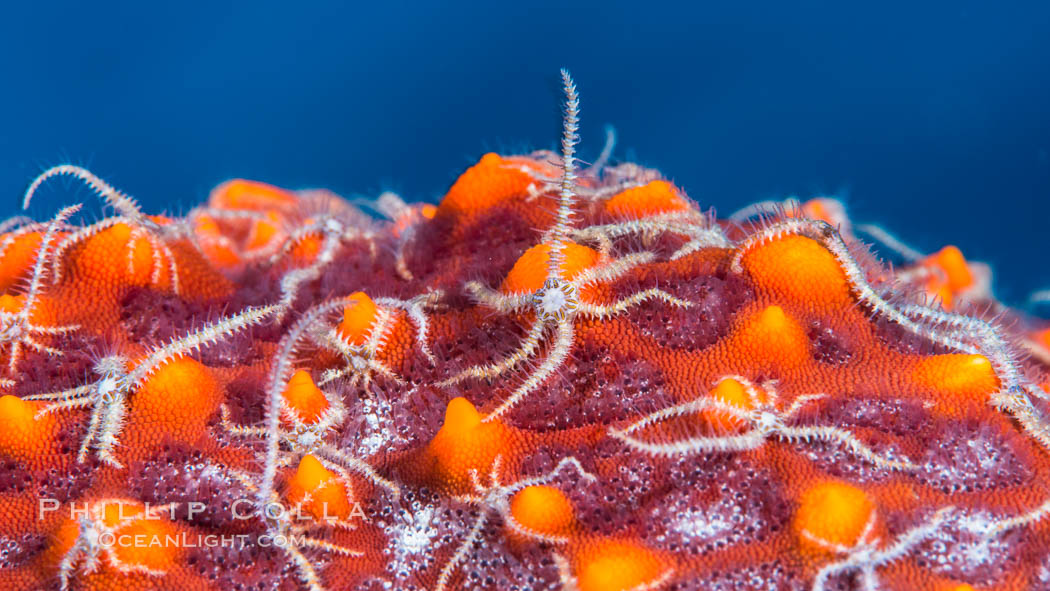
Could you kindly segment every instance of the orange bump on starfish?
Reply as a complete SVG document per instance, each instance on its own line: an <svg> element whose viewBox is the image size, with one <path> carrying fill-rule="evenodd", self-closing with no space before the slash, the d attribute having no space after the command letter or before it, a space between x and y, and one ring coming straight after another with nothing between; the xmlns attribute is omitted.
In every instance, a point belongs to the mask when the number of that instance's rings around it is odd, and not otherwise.
<svg viewBox="0 0 1050 591"><path fill-rule="evenodd" d="M513 453L513 437L508 428L498 421L482 422L482 416L468 400L459 396L448 403L443 425L426 446L424 456L430 464L428 479L441 488L465 494L473 493L472 472L478 478L487 475L498 456L507 456Z"/></svg>
<svg viewBox="0 0 1050 591"><path fill-rule="evenodd" d="M308 454L303 456L294 472L289 479L285 493L289 502L300 508L302 513L320 522L335 520L345 520L350 517L352 511L351 498L347 489L348 484L341 481L336 473L328 469L314 456Z"/></svg>
<svg viewBox="0 0 1050 591"><path fill-rule="evenodd" d="M548 274L551 248L549 244L539 244L528 249L519 257L501 285L501 292L527 294L535 292L542 288ZM589 247L569 242L562 250L564 259L559 268L561 279L568 281L575 279L578 274L598 263L600 256L597 251Z"/></svg>
<svg viewBox="0 0 1050 591"><path fill-rule="evenodd" d="M877 518L874 502L862 489L844 482L828 481L809 486L802 494L793 521L799 544L812 550L825 553L833 553L871 541Z"/></svg>
<svg viewBox="0 0 1050 591"><path fill-rule="evenodd" d="M774 238L753 247L743 255L742 264L759 288L768 291L771 295L799 303L823 305L843 305L851 300L849 282L841 265L830 251L818 242L805 236L789 235Z"/></svg>
<svg viewBox="0 0 1050 591"><path fill-rule="evenodd" d="M688 202L680 196L672 184L666 181L657 180L638 187L633 187L616 194L604 203L605 209L612 215L622 219L637 219L662 214L688 210L689 206Z"/></svg>
<svg viewBox="0 0 1050 591"><path fill-rule="evenodd" d="M510 512L516 522L528 530L549 536L562 536L569 532L575 520L573 507L564 494L559 489L546 485L531 485L520 490L513 495L510 502Z"/></svg>

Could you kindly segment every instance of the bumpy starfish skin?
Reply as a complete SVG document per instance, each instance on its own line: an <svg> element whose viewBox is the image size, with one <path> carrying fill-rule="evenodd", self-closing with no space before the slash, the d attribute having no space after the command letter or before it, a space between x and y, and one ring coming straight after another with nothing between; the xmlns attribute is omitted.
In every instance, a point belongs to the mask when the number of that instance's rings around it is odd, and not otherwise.
<svg viewBox="0 0 1050 591"><path fill-rule="evenodd" d="M573 169L574 126L568 126L564 155L485 156L461 175L438 206L406 204L389 194L374 207L391 219L375 221L338 197L235 180L218 187L207 205L180 219L141 217L123 200L120 220L83 234L73 225L52 223L53 248L39 246L49 224L19 223L5 228L0 297L13 319L35 274L35 310L26 313L43 348L22 347L17 370L0 378L0 589L199 590L561 589L582 591L775 589L948 591L1050 589L1049 329L996 303L981 278L986 271L951 247L929 256L911 251L880 229L867 229L904 265L885 267L862 245L837 201L759 205L723 222L703 213L678 187L637 165ZM0 368L7 368L10 345L0 341Z"/></svg>

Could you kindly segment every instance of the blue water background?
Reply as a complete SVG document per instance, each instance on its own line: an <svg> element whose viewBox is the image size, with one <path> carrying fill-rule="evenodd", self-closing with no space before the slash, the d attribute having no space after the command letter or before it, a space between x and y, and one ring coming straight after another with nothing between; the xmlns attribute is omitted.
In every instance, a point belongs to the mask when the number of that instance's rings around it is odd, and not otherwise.
<svg viewBox="0 0 1050 591"><path fill-rule="evenodd" d="M467 5L447 3L182 3L8 2L0 10L0 218L14 214L27 181L48 165L69 161L86 165L135 196L151 211L183 212L204 199L212 186L231 176L250 177L289 187L325 186L347 196L372 196L391 188L410 200L437 200L461 171L487 150L520 151L554 146L560 129L557 69L567 65L579 82L583 102L582 157L593 159L602 146L604 124L614 124L620 137L615 156L659 168L701 203L725 214L760 199L835 194L847 201L855 219L883 224L925 251L956 243L970 257L994 264L997 293L1015 302L1050 282L1050 2L980 2L594 3L526 2ZM58 182L30 209L36 218L50 216L60 204L87 197L86 191Z"/></svg>

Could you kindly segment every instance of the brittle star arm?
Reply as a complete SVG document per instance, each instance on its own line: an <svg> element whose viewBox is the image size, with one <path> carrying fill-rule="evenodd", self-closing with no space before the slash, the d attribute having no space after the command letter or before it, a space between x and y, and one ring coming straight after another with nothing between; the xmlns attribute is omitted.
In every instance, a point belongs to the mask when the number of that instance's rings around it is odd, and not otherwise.
<svg viewBox="0 0 1050 591"><path fill-rule="evenodd" d="M911 471L918 470L919 466L907 460L896 460L877 453L850 432L841 428L832 426L819 426L793 427L779 426L775 431L776 436L782 440L794 442L815 440L839 443L861 458L877 466L892 470Z"/></svg>
<svg viewBox="0 0 1050 591"><path fill-rule="evenodd" d="M986 533L987 536L994 536L1014 528L1023 526L1040 521L1048 515L1050 515L1050 500L1044 501L1044 503L1032 510L1017 516L1001 520L993 523Z"/></svg>
<svg viewBox="0 0 1050 591"><path fill-rule="evenodd" d="M766 216L797 209L801 204L799 200L792 197L782 202L774 200L766 200L748 205L732 213L727 219L738 224L756 216Z"/></svg>
<svg viewBox="0 0 1050 591"><path fill-rule="evenodd" d="M434 591L445 591L454 571L465 559L467 554L480 539L482 531L487 521L488 513L485 508L481 508L479 515L473 526L467 536L440 572L435 586Z"/></svg>
<svg viewBox="0 0 1050 591"><path fill-rule="evenodd" d="M873 224L862 224L855 226L855 230L862 232L873 238L897 254L903 259L908 262L915 262L923 258L925 255L909 246L892 234L880 226Z"/></svg>
<svg viewBox="0 0 1050 591"><path fill-rule="evenodd" d="M912 528L899 536L893 544L881 550L870 552L855 552L841 561L829 564L821 568L814 580L812 591L824 591L828 580L835 575L858 570L863 574L864 591L876 591L878 582L874 574L874 568L901 558L926 539L937 532L949 520L949 514L955 511L955 507L946 507L939 510L925 523Z"/></svg>
<svg viewBox="0 0 1050 591"><path fill-rule="evenodd" d="M598 282L611 282L618 279L637 266L651 262L656 258L652 252L638 252L625 255L620 258L611 260L605 263L586 268L578 273L571 282L576 288L581 288L591 283Z"/></svg>
<svg viewBox="0 0 1050 591"><path fill-rule="evenodd" d="M492 289L476 281L470 281L463 286L475 301L484 306L504 313L526 309L530 308L532 303L532 293L516 293L506 294Z"/></svg>
<svg viewBox="0 0 1050 591"><path fill-rule="evenodd" d="M574 333L572 317L565 317L557 323L555 339L545 360L531 373L527 379L523 382L495 409L482 420L486 422L499 417L518 403L530 392L541 384L567 359L573 343Z"/></svg>
<svg viewBox="0 0 1050 591"><path fill-rule="evenodd" d="M82 181L94 192L98 195L120 215L135 220L146 220L149 224L156 225L150 222L137 203L132 197L118 190L87 169L76 165L64 164L49 168L35 178L25 192L23 199L23 209L27 209L35 193L46 181L59 176L72 176Z"/></svg>
<svg viewBox="0 0 1050 591"><path fill-rule="evenodd" d="M611 239L632 234L653 235L667 233L688 237L688 242L680 247L670 258L676 260L704 247L726 248L731 245L720 227L708 223L702 215L694 211L683 213L673 213L660 215L649 218L588 227L573 232L572 236L579 240L597 242L606 254L611 248Z"/></svg>
<svg viewBox="0 0 1050 591"><path fill-rule="evenodd" d="M36 416L41 417L55 410L66 408L75 408L85 406L91 402L91 393L95 391L95 383L85 385L58 392L37 394L24 396L22 400L41 401L59 401L52 405L49 405L39 411Z"/></svg>
<svg viewBox="0 0 1050 591"><path fill-rule="evenodd" d="M836 230L825 222L802 219L789 219L772 225L750 236L739 245L731 263L732 270L738 273L743 272L742 258L750 248L781 235L792 234L806 236L823 244L836 259L847 277L851 289L859 301L916 335L953 349L968 353L978 353L987 357L1002 384L1000 391L991 397L992 404L1009 413L1021 423L1025 430L1046 448L1050 449L1050 423L1033 405L1026 391L1034 391L1031 383L1021 372L1019 363L994 327L981 320L919 306L908 306L898 309L879 296L867 281L864 272L853 259L846 244ZM913 317L933 325L920 324ZM970 339L976 339L977 345L970 344Z"/></svg>
<svg viewBox="0 0 1050 591"><path fill-rule="evenodd" d="M319 454L329 461L337 464L347 469L353 470L360 473L365 476L376 484L386 489L391 493L395 500L400 498L400 488L393 482L383 477L370 465L366 462L350 456L336 447L329 444L322 444L317 450Z"/></svg>
<svg viewBox="0 0 1050 591"><path fill-rule="evenodd" d="M750 422L751 418L748 413L735 406L727 404L708 397L703 397L687 402L658 410L644 416L622 429L610 427L610 433L622 439L623 437L667 419L675 418L707 409L716 410L727 414L743 422ZM745 380L744 383L750 387L750 383Z"/></svg>
<svg viewBox="0 0 1050 591"><path fill-rule="evenodd" d="M627 435L617 430L610 430L609 435L620 440L633 449L657 456L668 457L709 452L735 452L751 450L762 446L767 441L768 433L756 430L752 430L741 434L717 437L694 437L662 444L649 443Z"/></svg>
<svg viewBox="0 0 1050 591"><path fill-rule="evenodd" d="M795 417L803 408L811 402L824 399L829 395L822 393L816 394L809 394L798 396L789 407L782 415L784 420L788 420Z"/></svg>
<svg viewBox="0 0 1050 591"><path fill-rule="evenodd" d="M538 348L546 328L546 324L536 318L532 323L527 334L518 347L512 353L501 360L490 364L470 367L445 380L436 383L440 387L446 387L457 383L469 378L483 379L495 377L503 374L532 356Z"/></svg>
<svg viewBox="0 0 1050 591"><path fill-rule="evenodd" d="M244 437L258 437L262 438L266 436L266 430L260 427L256 427L240 425L236 425L231 421L229 408L224 404L220 406L220 423L224 430L232 435Z"/></svg>
<svg viewBox="0 0 1050 591"><path fill-rule="evenodd" d="M764 444L769 433L765 430L753 429L745 433L718 437L695 437L668 443L650 443L631 436L634 432L666 419L678 417L694 412L706 409L718 410L744 422L750 422L748 414L733 406L725 404L709 398L702 398L684 404L659 410L642 418L623 429L609 427L609 435L623 442L630 447L654 455L668 457L676 455L717 451L740 451L754 449Z"/></svg>
<svg viewBox="0 0 1050 591"><path fill-rule="evenodd" d="M247 308L235 315L218 319L178 339L174 339L166 345L154 351L127 375L131 388L141 385L153 372L174 358L194 352L205 346L216 343L221 339L249 327L257 325L280 309L279 304Z"/></svg>
<svg viewBox="0 0 1050 591"><path fill-rule="evenodd" d="M561 141L562 155L562 171L559 194L558 206L552 231L553 239L551 243L548 261L548 279L554 279L560 275L560 269L564 261L564 249L572 224L573 208L575 200L575 148L578 141L579 113L579 99L575 84L567 70L562 68L561 75L566 99L563 124L563 133Z"/></svg>
<svg viewBox="0 0 1050 591"><path fill-rule="evenodd" d="M405 311L416 326L416 340L425 357L432 363L436 363L436 359L431 352L427 341L429 329L429 320L425 311L425 307L432 304L443 296L443 292L437 290L417 296L407 301L391 298L380 298L375 300L377 305L394 307Z"/></svg>
<svg viewBox="0 0 1050 591"><path fill-rule="evenodd" d="M126 398L124 390L116 390L107 401L101 394L92 411L87 432L78 451L77 462L81 463L85 462L92 446L94 446L100 460L117 468L124 466L112 456L112 451L117 442L115 432L121 427L126 411L124 402Z"/></svg>
<svg viewBox="0 0 1050 591"><path fill-rule="evenodd" d="M334 260L336 250L341 245L344 229L343 224L332 218L328 218L322 226L324 236L320 250L311 264L302 268L297 268L287 272L281 279L280 286L282 311L279 318L290 309L297 296L300 286L316 279L321 276L322 269ZM289 239L285 245L293 245L294 241ZM278 258L281 253L274 255L274 259Z"/></svg>
<svg viewBox="0 0 1050 591"><path fill-rule="evenodd" d="M278 344L278 351L274 359L267 384L267 397L265 423L266 437L266 446L265 463L262 479L262 486L258 487L257 503L261 508L267 504L274 490L280 441L280 418L282 406L282 392L292 372L293 357L303 339L321 318L346 304L345 298L338 298L320 304L307 311L289 330Z"/></svg>
<svg viewBox="0 0 1050 591"><path fill-rule="evenodd" d="M62 351L39 342L33 338L34 334L60 335L76 330L78 326L39 327L32 323L32 316L41 290L41 286L48 259L55 254L49 252L56 233L65 220L79 210L81 205L77 204L62 209L48 224L39 244L24 302L20 310L16 313L0 312L0 337L3 343L10 343L8 354L8 372L10 376L16 373L23 347L27 347L55 356L63 355Z"/></svg>
<svg viewBox="0 0 1050 591"><path fill-rule="evenodd" d="M593 304L582 302L578 305L579 312L601 319L615 316L643 302L650 300L659 300L680 308L689 308L693 303L675 297L658 288L650 288L609 304Z"/></svg>
<svg viewBox="0 0 1050 591"><path fill-rule="evenodd" d="M583 175L596 177L600 174L611 157L616 143L616 129L611 125L605 125L606 138L601 152L596 160L584 171Z"/></svg>
<svg viewBox="0 0 1050 591"><path fill-rule="evenodd" d="M27 310L26 314L30 313L39 294L48 256L48 252L51 247L52 242L59 227L64 224L65 220L81 209L81 203L62 208L52 221L48 223L47 228L41 239L26 296L26 301L23 310Z"/></svg>
<svg viewBox="0 0 1050 591"><path fill-rule="evenodd" d="M65 164L53 167L40 174L31 184L24 195L23 208L27 208L36 192L43 183L52 178L65 175L74 177L82 181L118 214L117 216L105 219L97 223L72 233L58 246L57 254L62 254L71 246L83 239L118 223L125 223L134 226L130 240L146 239L151 247L153 264L151 272L151 282L159 282L162 265L162 253L168 257L172 289L177 294L179 290L177 264L173 254L168 246L158 239L155 234L164 228L146 216L135 200L128 195L116 189L83 167ZM53 272L55 282L59 281L62 267L56 262ZM127 256L129 270L133 272L134 260L133 254L130 249Z"/></svg>

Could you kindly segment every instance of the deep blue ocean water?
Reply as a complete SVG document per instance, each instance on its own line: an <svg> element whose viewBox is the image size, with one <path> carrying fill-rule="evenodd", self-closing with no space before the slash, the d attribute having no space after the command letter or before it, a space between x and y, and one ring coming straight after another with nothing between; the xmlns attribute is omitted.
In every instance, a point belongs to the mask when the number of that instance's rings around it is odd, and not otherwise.
<svg viewBox="0 0 1050 591"><path fill-rule="evenodd" d="M620 139L615 156L659 168L701 203L726 214L754 200L823 194L842 196L856 220L881 223L924 251L954 242L970 257L994 264L997 294L1017 303L1050 279L1050 2L971 2L864 3L613 3L522 2L469 5L449 3L194 3L91 2L4 3L0 14L0 218L16 213L25 184L46 166L68 161L84 164L138 198L151 211L185 212L224 179L240 175L289 187L326 186L346 196L372 196L391 188L410 200L436 200L463 169L488 150L517 151L554 147L560 129L558 68L569 67L579 84L583 102L582 157L594 158L602 146L605 124L614 124ZM85 190L56 182L31 209L36 218L49 217L60 204L87 197Z"/></svg>

